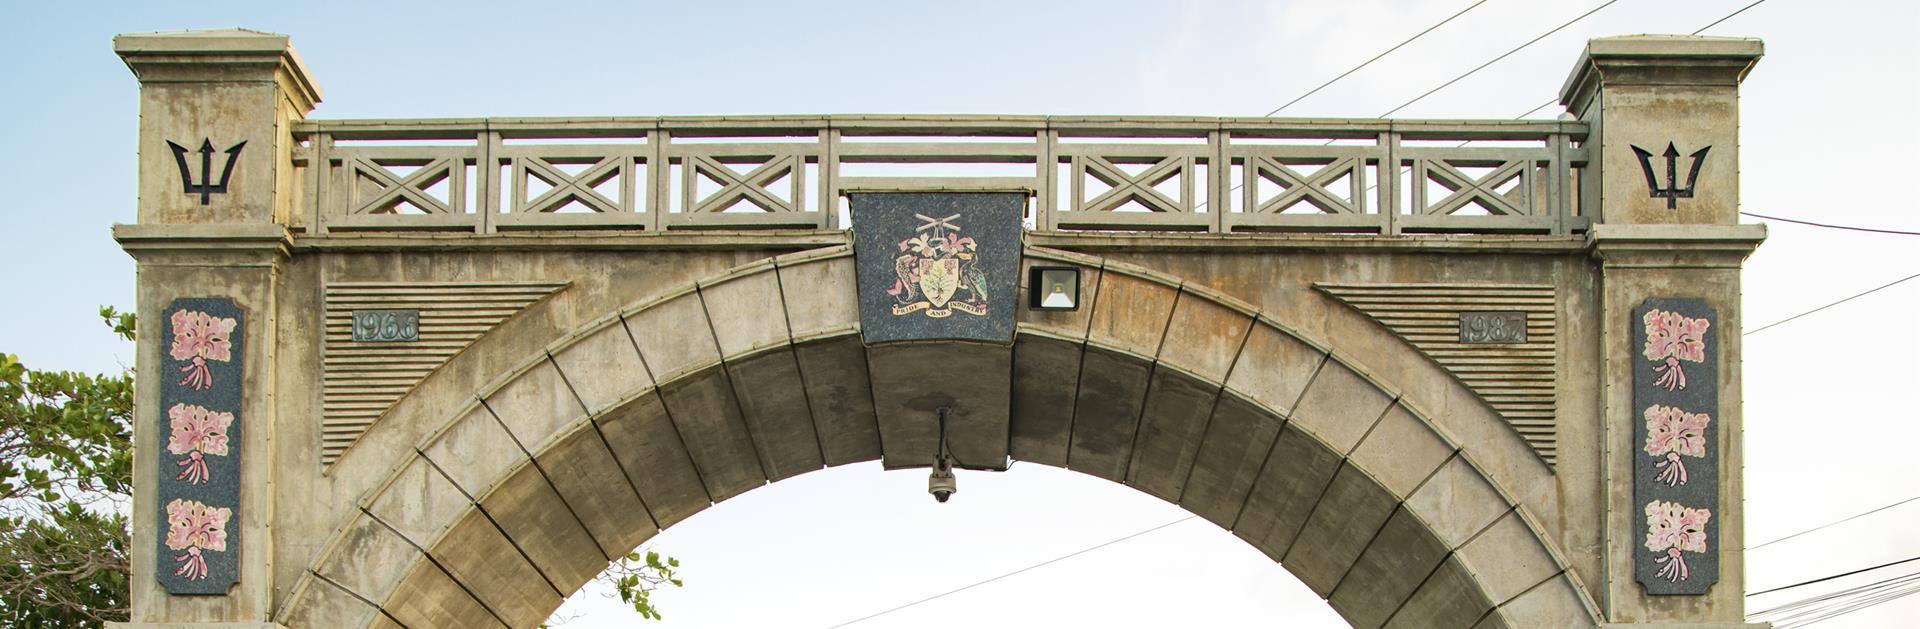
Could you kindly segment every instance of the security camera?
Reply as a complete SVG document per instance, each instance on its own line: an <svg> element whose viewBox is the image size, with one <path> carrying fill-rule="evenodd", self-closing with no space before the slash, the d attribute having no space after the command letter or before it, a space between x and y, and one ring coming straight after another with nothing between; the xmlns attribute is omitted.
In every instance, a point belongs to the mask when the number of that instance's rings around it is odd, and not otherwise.
<svg viewBox="0 0 1920 629"><path fill-rule="evenodd" d="M949 466L944 461L934 467L928 482L928 490L935 498L937 502L946 503L952 495L957 492L957 479Z"/></svg>

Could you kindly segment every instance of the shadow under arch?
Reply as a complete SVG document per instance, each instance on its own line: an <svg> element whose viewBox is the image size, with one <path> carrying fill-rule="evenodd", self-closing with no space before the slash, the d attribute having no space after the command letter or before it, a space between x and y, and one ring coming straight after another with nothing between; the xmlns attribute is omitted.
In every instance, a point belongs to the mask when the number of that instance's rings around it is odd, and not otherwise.
<svg viewBox="0 0 1920 629"><path fill-rule="evenodd" d="M1584 589L1523 507L1463 449L1417 409L1324 344L1301 337L1234 299L1119 263L1030 248L1026 258L1082 265L1090 306L1069 314L1023 311L1013 346L921 342L865 347L859 339L851 251L837 247L769 259L622 309L587 325L490 382L359 501L360 512L327 543L274 619L287 626L535 627L610 561L699 510L765 484L834 465L879 459L888 468L923 466L933 460L938 433L927 413L939 405L956 408L948 439L962 463L995 468L1010 457L1104 477L1180 505L1236 535L1287 568L1355 627L1592 627L1597 617Z"/></svg>

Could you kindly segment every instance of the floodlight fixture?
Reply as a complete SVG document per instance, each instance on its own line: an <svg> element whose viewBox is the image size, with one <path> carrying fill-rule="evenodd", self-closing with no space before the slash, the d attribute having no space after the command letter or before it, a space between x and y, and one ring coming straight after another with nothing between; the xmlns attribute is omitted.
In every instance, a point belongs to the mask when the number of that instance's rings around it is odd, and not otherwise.
<svg viewBox="0 0 1920 629"><path fill-rule="evenodd" d="M1070 266L1031 266L1028 275L1028 305L1030 309L1045 311L1076 311L1080 303L1080 268Z"/></svg>

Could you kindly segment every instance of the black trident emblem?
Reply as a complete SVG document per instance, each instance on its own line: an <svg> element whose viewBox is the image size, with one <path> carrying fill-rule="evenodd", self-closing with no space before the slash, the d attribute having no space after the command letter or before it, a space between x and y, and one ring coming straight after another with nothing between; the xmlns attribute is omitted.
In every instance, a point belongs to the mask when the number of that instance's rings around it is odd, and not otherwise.
<svg viewBox="0 0 1920 629"><path fill-rule="evenodd" d="M238 143L225 151L227 158L217 184L212 183L211 172L212 156L215 150L209 139L203 139L203 144L198 150L201 157L201 166L200 183L195 184L186 157L188 149L170 141L166 141L175 156L186 195L199 194L202 205L209 205L211 194L226 194L232 174L232 170L238 155L245 145L245 141Z"/></svg>
<svg viewBox="0 0 1920 629"><path fill-rule="evenodd" d="M1629 146L1637 155L1648 184L1651 198L1667 198L1668 209L1677 209L1677 198L1693 198L1695 183L1704 159L1711 147L1707 146L1695 152L1690 156L1692 160L1684 189L1679 187L1677 180L1676 163L1679 153L1671 141L1663 154L1666 161L1666 186L1661 188L1650 162L1652 154L1638 146Z"/></svg>

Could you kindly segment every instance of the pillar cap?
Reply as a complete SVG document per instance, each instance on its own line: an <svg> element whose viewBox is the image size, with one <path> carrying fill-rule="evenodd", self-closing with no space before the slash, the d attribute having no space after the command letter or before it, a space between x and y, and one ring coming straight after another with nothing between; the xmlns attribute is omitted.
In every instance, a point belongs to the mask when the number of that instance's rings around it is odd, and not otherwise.
<svg viewBox="0 0 1920 629"><path fill-rule="evenodd" d="M281 81L292 99L309 110L322 99L321 89L291 44L287 35L237 28L200 29L122 34L114 37L114 49L142 83Z"/></svg>
<svg viewBox="0 0 1920 629"><path fill-rule="evenodd" d="M1591 39L1564 84L1560 96L1560 103L1576 116L1583 117L1602 85L1738 86L1765 51L1762 41L1755 38L1669 35L1631 35Z"/></svg>

